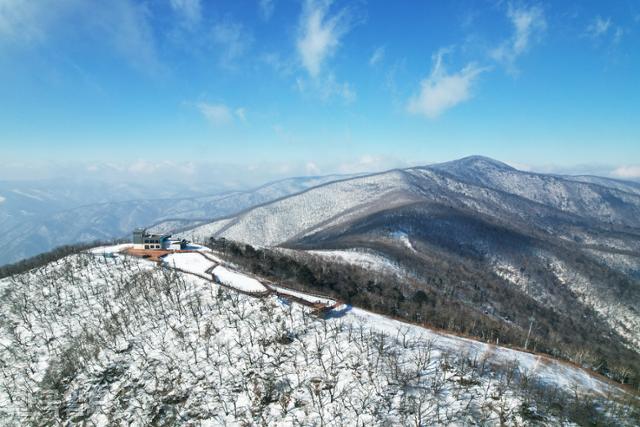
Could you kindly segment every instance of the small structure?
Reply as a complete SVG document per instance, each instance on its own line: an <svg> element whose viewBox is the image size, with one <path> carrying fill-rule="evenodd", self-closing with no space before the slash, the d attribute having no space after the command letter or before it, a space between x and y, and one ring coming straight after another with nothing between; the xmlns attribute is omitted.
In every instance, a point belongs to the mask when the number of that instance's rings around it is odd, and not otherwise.
<svg viewBox="0 0 640 427"><path fill-rule="evenodd" d="M133 241L134 249L143 249L147 250L152 249L167 249L170 247L171 243L170 239L171 235L169 234L153 234L149 233L143 228L138 228L133 231Z"/></svg>

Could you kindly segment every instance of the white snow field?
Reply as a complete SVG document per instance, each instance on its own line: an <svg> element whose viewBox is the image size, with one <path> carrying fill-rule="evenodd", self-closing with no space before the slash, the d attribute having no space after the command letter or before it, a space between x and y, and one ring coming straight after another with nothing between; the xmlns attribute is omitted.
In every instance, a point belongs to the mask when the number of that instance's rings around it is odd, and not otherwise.
<svg viewBox="0 0 640 427"><path fill-rule="evenodd" d="M267 290L260 282L255 279L240 273L232 271L225 267L221 266L217 266L212 271L214 276L222 283L236 289L247 292L264 292Z"/></svg>
<svg viewBox="0 0 640 427"><path fill-rule="evenodd" d="M30 272L0 279L0 425L47 424L128 425L369 425L409 425L580 424L578 410L593 398L605 397L595 405L595 415L605 424L633 425L636 414L619 399L630 398L620 389L573 366L533 355L432 331L347 306L337 308L325 319L311 315L309 308L273 296L258 298L244 295L195 276L117 253L110 257L86 253L67 257ZM255 279L224 269L230 283L261 284ZM197 268L205 266L184 254L177 254L176 263Z"/></svg>

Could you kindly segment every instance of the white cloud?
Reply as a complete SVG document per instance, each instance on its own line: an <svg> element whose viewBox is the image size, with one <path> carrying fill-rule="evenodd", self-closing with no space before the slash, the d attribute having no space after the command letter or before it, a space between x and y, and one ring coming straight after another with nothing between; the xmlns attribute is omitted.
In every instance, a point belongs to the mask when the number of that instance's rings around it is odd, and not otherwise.
<svg viewBox="0 0 640 427"><path fill-rule="evenodd" d="M229 124L233 122L235 118L236 118L242 121L246 121L246 113L245 108L239 107L234 110L222 103L216 104L212 104L204 102L200 102L196 104L196 106L203 116L212 124L218 126Z"/></svg>
<svg viewBox="0 0 640 427"><path fill-rule="evenodd" d="M297 42L297 50L303 66L312 77L318 76L325 61L334 54L340 43L340 39L350 30L350 23L345 8L332 15L328 15L330 3L329 1L317 1L307 0L300 18Z"/></svg>
<svg viewBox="0 0 640 427"><path fill-rule="evenodd" d="M543 10L537 6L517 8L510 4L508 9L507 14L514 28L514 32L512 36L491 52L492 58L505 65L512 72L516 72L515 62L519 56L528 51L531 44L541 37L545 31L547 26Z"/></svg>
<svg viewBox="0 0 640 427"><path fill-rule="evenodd" d="M381 47L376 48L371 56L369 60L369 64L370 66L374 66L383 60L385 55L385 47L383 46L379 46Z"/></svg>
<svg viewBox="0 0 640 427"><path fill-rule="evenodd" d="M0 203L4 202L6 199L2 196L0 196Z"/></svg>
<svg viewBox="0 0 640 427"><path fill-rule="evenodd" d="M201 4L200 0L170 0L170 4L173 9L180 14L181 14L185 21L189 26L194 26L198 24L201 20Z"/></svg>
<svg viewBox="0 0 640 427"><path fill-rule="evenodd" d="M640 165L624 165L626 166L621 166L615 169L611 174L617 177L628 179L636 179L640 178Z"/></svg>
<svg viewBox="0 0 640 427"><path fill-rule="evenodd" d="M477 77L488 69L479 67L472 63L467 64L464 68L455 73L449 74L446 70L443 64L443 57L447 50L441 50L433 56L435 63L429 76L422 80L419 93L410 98L406 108L409 113L426 116L428 118L433 119L437 117L445 111L471 98L472 94L471 89Z"/></svg>
<svg viewBox="0 0 640 427"><path fill-rule="evenodd" d="M612 24L610 18L604 19L599 16L597 16L591 24L587 28L587 33L591 36L596 38L605 35L608 31Z"/></svg>
<svg viewBox="0 0 640 427"><path fill-rule="evenodd" d="M253 41L252 35L242 24L226 19L227 20L216 23L213 28L213 40L221 49L220 62L225 66L231 66L233 62L244 54Z"/></svg>
<svg viewBox="0 0 640 427"><path fill-rule="evenodd" d="M275 4L274 0L259 0L259 5L260 13L263 19L266 21L270 20L273 14L275 6Z"/></svg>

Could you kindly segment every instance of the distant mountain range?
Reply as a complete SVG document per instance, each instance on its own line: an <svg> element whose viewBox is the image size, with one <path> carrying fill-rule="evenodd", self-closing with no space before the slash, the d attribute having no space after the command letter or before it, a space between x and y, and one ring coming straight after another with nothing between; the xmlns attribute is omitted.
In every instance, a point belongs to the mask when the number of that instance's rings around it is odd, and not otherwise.
<svg viewBox="0 0 640 427"><path fill-rule="evenodd" d="M550 342L562 342L578 348L591 340L594 354L610 354L609 363L624 353L640 367L640 186L634 183L589 176L571 177L520 171L500 162L484 157L474 156L443 164L411 168L329 182L244 211L238 214L184 231L183 236L203 241L210 237L225 238L264 247L278 247L303 254L349 260L365 257L381 260L414 281L414 288L447 295L483 315L503 323L519 325L525 332L532 322L533 333Z"/></svg>
<svg viewBox="0 0 640 427"><path fill-rule="evenodd" d="M135 227L155 225L158 230L168 230L209 221L282 196L295 193L322 183L340 178L335 176L291 178L278 181L245 191L231 191L220 188L214 183L208 186L191 186L167 183L149 184L123 184L61 180L30 182L0 182L0 265L14 262L44 252L61 245L126 237Z"/></svg>

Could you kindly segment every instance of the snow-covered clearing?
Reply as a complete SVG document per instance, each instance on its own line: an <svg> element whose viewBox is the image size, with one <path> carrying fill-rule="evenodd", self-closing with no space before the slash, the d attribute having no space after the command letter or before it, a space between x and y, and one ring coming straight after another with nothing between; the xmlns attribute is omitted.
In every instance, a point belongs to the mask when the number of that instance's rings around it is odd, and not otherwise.
<svg viewBox="0 0 640 427"><path fill-rule="evenodd" d="M381 255L370 251L360 250L309 250L308 253L334 261L359 266L368 270L389 272L398 275L404 275L403 269L396 263Z"/></svg>
<svg viewBox="0 0 640 427"><path fill-rule="evenodd" d="M216 266L212 272L220 282L226 285L245 292L266 292L267 290L258 280L237 272L232 271L222 266Z"/></svg>

